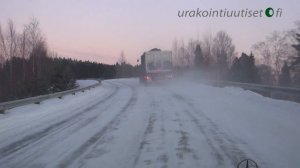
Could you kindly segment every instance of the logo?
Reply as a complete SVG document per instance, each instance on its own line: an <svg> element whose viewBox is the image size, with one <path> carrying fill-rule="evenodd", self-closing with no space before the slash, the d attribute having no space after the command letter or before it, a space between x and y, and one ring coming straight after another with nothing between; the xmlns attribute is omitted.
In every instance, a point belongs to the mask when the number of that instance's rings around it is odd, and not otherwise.
<svg viewBox="0 0 300 168"><path fill-rule="evenodd" d="M265 10L265 15L268 17L272 17L275 13L273 8L269 7L266 9ZM278 8L276 11L276 17L281 17L282 13L282 8Z"/></svg>

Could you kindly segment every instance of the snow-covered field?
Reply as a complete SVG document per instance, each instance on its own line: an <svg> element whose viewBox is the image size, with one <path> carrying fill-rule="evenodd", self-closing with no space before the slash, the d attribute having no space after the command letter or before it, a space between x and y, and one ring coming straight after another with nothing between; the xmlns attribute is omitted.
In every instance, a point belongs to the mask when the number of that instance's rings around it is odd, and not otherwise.
<svg viewBox="0 0 300 168"><path fill-rule="evenodd" d="M129 168L135 167L172 168L180 167L185 168L235 168L238 162L246 158L254 159L263 168L298 168L300 164L300 104L292 102L267 98L252 92L230 87L224 88L219 88L188 81L173 81L171 85L166 83L147 85L140 85L137 79L104 80L100 86L87 92L66 96L62 99L53 99L43 102L39 105L29 105L9 110L7 114L0 115L0 167L62 167Z"/></svg>

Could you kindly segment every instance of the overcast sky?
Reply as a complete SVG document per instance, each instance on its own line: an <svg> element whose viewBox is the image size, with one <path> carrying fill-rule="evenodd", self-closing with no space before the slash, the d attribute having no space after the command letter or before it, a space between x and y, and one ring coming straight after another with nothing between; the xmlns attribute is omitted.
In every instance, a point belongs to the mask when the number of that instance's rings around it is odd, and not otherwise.
<svg viewBox="0 0 300 168"><path fill-rule="evenodd" d="M187 41L191 38L201 38L206 33L214 34L220 30L226 31L232 38L238 52L250 52L252 44L264 39L266 35L275 30L284 30L293 28L295 20L300 20L300 7L299 0L202 0L91 0L0 0L0 23L3 27L9 18L15 22L19 30L33 17L39 20L42 30L46 37L50 49L63 56L112 64L118 60L121 51L124 51L127 60L131 63L136 64L136 59L145 51L156 47L165 50L171 50L173 39L183 40ZM177 14L179 10L194 10L198 8L202 10L217 9L223 9L223 8L240 10L245 8L252 9L265 9L268 7L279 8L283 8L283 14L281 18L211 18L179 18Z"/></svg>

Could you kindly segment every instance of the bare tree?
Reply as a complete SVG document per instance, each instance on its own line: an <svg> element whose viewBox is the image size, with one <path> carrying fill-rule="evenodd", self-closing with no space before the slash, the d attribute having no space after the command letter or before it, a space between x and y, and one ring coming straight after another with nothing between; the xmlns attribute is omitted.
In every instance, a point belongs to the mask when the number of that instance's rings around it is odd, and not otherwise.
<svg viewBox="0 0 300 168"><path fill-rule="evenodd" d="M126 64L126 59L123 51L122 50L120 56L119 60L119 64L122 65Z"/></svg>
<svg viewBox="0 0 300 168"><path fill-rule="evenodd" d="M286 37L283 33L283 35L276 31L272 33L271 36L267 37L267 41L271 42L271 49L273 57L272 57L274 65L275 71L276 76L279 76L281 69L281 68L283 65L283 61L289 58L288 48L291 45L286 41Z"/></svg>
<svg viewBox="0 0 300 168"><path fill-rule="evenodd" d="M186 58L188 66L190 67L194 65L193 61L195 57L195 55L196 45L200 43L196 41L195 41L191 39L190 39L188 43L187 47L186 51L187 50Z"/></svg>
<svg viewBox="0 0 300 168"><path fill-rule="evenodd" d="M175 65L177 67L190 67L191 64L192 66L192 58L193 56L189 50L188 51L189 46L186 46L182 38L180 45L177 40L176 38L173 42L172 51L173 49L173 65Z"/></svg>
<svg viewBox="0 0 300 168"><path fill-rule="evenodd" d="M9 57L10 59L15 56L16 56L17 46L17 36L15 26L12 20L9 20L8 23L8 31L7 42L9 45Z"/></svg>
<svg viewBox="0 0 300 168"><path fill-rule="evenodd" d="M38 45L39 42L44 41L45 41L40 29L38 20L35 18L33 18L30 22L29 24L25 25L25 30L28 34L28 41L31 47L31 49Z"/></svg>
<svg viewBox="0 0 300 168"><path fill-rule="evenodd" d="M178 67L180 63L179 58L179 51L178 40L176 39L173 40L172 49L173 61L173 65L176 65L174 66Z"/></svg>
<svg viewBox="0 0 300 168"><path fill-rule="evenodd" d="M27 38L28 46L28 48L31 54L35 48L38 48L40 44L46 45L45 42L45 40L41 32L41 29L40 29L38 20L35 18L33 18L30 22L29 24L25 25L25 30ZM32 54L33 63L32 70L33 74L36 74L35 76L37 76L37 73L38 73L36 67L37 69L38 59L38 55L34 54Z"/></svg>
<svg viewBox="0 0 300 168"><path fill-rule="evenodd" d="M25 81L26 75L26 69L25 65L26 57L25 59L26 51L26 44L27 36L26 29L24 29L22 34L20 38L19 37L20 45L20 55L21 53L23 64L22 62L23 75L22 73L23 77L23 81Z"/></svg>
<svg viewBox="0 0 300 168"><path fill-rule="evenodd" d="M22 58L22 76L23 81L25 81L26 74L26 70L25 63L26 65L26 60L28 60L30 55L33 49L29 50L28 35L28 33L26 28L24 25L23 31L19 34L17 36L16 43L16 47L17 51L16 54L17 56Z"/></svg>
<svg viewBox="0 0 300 168"><path fill-rule="evenodd" d="M261 59L263 64L266 65L270 66L272 65L271 54L271 50L269 46L266 42L258 42L258 43L252 46L252 48L254 52L255 55L260 56L260 60Z"/></svg>
<svg viewBox="0 0 300 168"><path fill-rule="evenodd" d="M7 56L6 42L5 41L3 32L2 27L0 24L0 64L2 64L5 60L5 59Z"/></svg>
<svg viewBox="0 0 300 168"><path fill-rule="evenodd" d="M283 65L284 61L288 59L294 55L296 51L292 47L292 42L291 38L292 34L291 32L281 32L275 31L266 37L265 41L259 42L258 43L253 45L252 47L254 51L255 54L263 59L263 63L273 68L276 80L278 79L281 69Z"/></svg>
<svg viewBox="0 0 300 168"><path fill-rule="evenodd" d="M0 63L4 61L5 60L9 60L9 88L7 88L11 90L11 87L12 89L14 83L13 74L13 57L16 57L17 55L17 36L18 36L16 32L15 26L12 20L9 20L8 19L6 31L5 29L4 31L0 25Z"/></svg>
<svg viewBox="0 0 300 168"><path fill-rule="evenodd" d="M179 66L183 67L187 67L188 65L186 61L188 60L185 58L190 56L187 56L187 52L185 46L185 44L183 40L181 40L181 43L178 50L178 61L180 62Z"/></svg>
<svg viewBox="0 0 300 168"><path fill-rule="evenodd" d="M224 74L225 76L228 69L228 66L230 66L232 59L236 54L235 51L235 46L233 45L231 37L225 32L223 31L219 31L213 40L213 54L216 60L219 72L218 75L219 75L218 78L224 78Z"/></svg>
<svg viewBox="0 0 300 168"><path fill-rule="evenodd" d="M210 35L205 35L201 46L204 59L204 61L206 65L207 66L211 66L213 64L214 60L212 51L213 49L213 39L212 35L208 34Z"/></svg>
<svg viewBox="0 0 300 168"><path fill-rule="evenodd" d="M10 64L10 80L12 85L13 83L13 57L16 57L17 47L17 36L15 28L15 26L12 20L9 20L8 23L8 30L6 38L7 43L5 44L9 45L7 47L9 51L8 53L9 59L8 57Z"/></svg>

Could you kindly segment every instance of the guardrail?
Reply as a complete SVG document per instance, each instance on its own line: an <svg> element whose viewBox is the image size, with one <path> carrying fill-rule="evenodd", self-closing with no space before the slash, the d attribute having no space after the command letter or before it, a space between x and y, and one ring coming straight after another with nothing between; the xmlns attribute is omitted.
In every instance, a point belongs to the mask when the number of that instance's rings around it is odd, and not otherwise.
<svg viewBox="0 0 300 168"><path fill-rule="evenodd" d="M71 94L75 95L78 92L83 92L86 90L88 90L97 86L101 85L101 80L97 80L100 81L96 84L82 88L78 88L64 91L60 92L53 93L51 94L38 96L22 99L6 102L0 103L0 113L5 113L5 111L12 108L21 106L34 103L37 104L45 100L53 98L60 98L60 99L64 96Z"/></svg>
<svg viewBox="0 0 300 168"><path fill-rule="evenodd" d="M253 91L261 94L265 96L277 99L291 100L292 101L300 102L300 88L282 87L278 86L274 86L259 84L244 83L225 81L203 80L201 80L202 83L208 84L220 87L230 86L239 87L244 89Z"/></svg>

